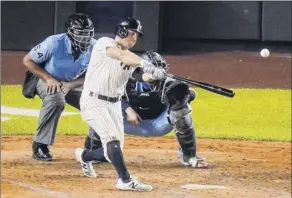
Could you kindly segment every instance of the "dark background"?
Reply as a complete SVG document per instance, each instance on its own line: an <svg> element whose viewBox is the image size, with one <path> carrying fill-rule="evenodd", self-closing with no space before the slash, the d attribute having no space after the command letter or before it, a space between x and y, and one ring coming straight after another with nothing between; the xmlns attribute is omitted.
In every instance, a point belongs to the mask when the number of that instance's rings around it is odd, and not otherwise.
<svg viewBox="0 0 292 198"><path fill-rule="evenodd" d="M291 45L292 38L291 35L291 10L292 2L287 1L279 2L263 2L259 1L247 2L218 2L185 2L165 1L161 2L147 1L140 2L88 1L76 2L70 1L52 2L38 2L22 1L20 2L1 2L1 50L29 50L35 45L43 40L50 35L60 33L64 31L64 22L69 15L75 12L80 12L87 13L92 19L95 25L96 32L95 37L98 38L102 36L113 36L115 25L120 19L126 16L132 16L138 19L142 22L145 34L144 38L140 40L134 50L141 51L148 49L157 50L161 52L199 51L232 50L251 50L256 49L264 45L273 47L287 51Z"/></svg>

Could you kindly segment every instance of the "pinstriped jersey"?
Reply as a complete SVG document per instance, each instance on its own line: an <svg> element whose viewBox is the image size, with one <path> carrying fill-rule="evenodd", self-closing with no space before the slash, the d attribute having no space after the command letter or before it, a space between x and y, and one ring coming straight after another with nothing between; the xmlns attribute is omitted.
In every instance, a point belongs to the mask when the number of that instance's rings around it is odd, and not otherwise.
<svg viewBox="0 0 292 198"><path fill-rule="evenodd" d="M103 37L98 39L93 48L85 79L84 86L84 93L90 91L107 96L112 97L116 97L124 95L126 84L134 69L133 67L123 65L123 63L119 60L111 58L106 55L106 48L114 46L119 47L119 46L114 39L107 37Z"/></svg>

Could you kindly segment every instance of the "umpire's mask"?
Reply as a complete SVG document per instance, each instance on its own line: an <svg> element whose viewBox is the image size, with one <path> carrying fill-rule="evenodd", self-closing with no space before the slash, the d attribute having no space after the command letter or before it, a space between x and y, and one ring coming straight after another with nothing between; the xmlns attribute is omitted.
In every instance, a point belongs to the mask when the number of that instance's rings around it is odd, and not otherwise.
<svg viewBox="0 0 292 198"><path fill-rule="evenodd" d="M91 20L87 15L81 13L77 13L70 16L69 16L65 24L66 29L69 37L72 42L72 45L75 51L83 52L87 51L90 44L90 42L94 35L94 28L93 24Z"/></svg>

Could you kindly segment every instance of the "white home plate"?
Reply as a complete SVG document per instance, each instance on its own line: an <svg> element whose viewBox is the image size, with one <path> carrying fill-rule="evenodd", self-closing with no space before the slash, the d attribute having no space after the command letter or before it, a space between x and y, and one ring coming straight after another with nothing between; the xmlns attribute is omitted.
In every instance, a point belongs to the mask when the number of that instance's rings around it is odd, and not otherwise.
<svg viewBox="0 0 292 198"><path fill-rule="evenodd" d="M187 185L182 185L181 188L188 189L198 190L203 189L228 189L227 187L218 185L207 185L191 184L185 184Z"/></svg>

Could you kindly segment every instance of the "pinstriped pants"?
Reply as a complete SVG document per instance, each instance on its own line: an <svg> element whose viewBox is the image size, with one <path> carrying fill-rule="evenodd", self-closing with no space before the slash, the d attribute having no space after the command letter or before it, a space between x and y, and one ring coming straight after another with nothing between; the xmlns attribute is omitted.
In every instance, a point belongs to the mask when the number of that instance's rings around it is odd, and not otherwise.
<svg viewBox="0 0 292 198"><path fill-rule="evenodd" d="M120 146L123 151L124 139L124 132L123 119L121 105L121 101L114 103L110 102L101 100L95 97L86 96L81 98L80 106L81 108L81 114L82 118L88 125L94 129L100 137L104 150L104 154L107 160L110 161L107 155L107 151L106 147L107 143L116 140L120 141Z"/></svg>

